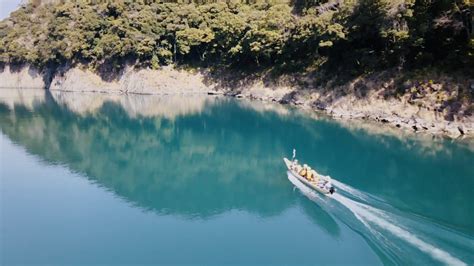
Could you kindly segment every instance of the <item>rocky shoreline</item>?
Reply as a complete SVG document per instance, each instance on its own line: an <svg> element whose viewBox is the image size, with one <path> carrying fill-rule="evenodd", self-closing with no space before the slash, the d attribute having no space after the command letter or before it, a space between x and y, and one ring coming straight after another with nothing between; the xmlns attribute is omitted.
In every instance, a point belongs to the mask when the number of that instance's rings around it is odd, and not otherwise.
<svg viewBox="0 0 474 266"><path fill-rule="evenodd" d="M314 104L314 102L306 100L293 99L289 100L276 98L270 96L266 97L256 97L253 95L248 95L234 94L230 93L225 95L233 96L239 98L246 98L259 100L276 102L293 105L304 109L323 113L337 120L356 120L376 122L383 125L415 133L426 134L437 136L445 136L453 139L462 138L474 138L474 121L470 118L463 122L457 121L453 121L425 119L419 116L413 115L405 116L401 115L392 109L401 108L398 110L404 110L405 106L400 103L393 105L389 112L381 108L343 108L336 106L329 106L322 104ZM372 104L367 102L367 107ZM371 103L377 106L378 103Z"/></svg>
<svg viewBox="0 0 474 266"><path fill-rule="evenodd" d="M397 114L389 115L382 113L364 112L339 109L315 107L308 106L308 103L298 101L288 103L305 109L311 109L312 111L321 112L337 120L351 120L374 121L385 125L382 126L388 126L411 132L418 133L430 134L434 136L444 136L455 139L458 138L473 138L474 134L472 124L467 124L460 122L447 122L443 123L437 122L427 121L420 118L412 117L411 118L401 117Z"/></svg>
<svg viewBox="0 0 474 266"><path fill-rule="evenodd" d="M453 138L474 138L474 116L470 113L473 109L472 102L453 101L458 95L446 93L443 82L434 82L406 84L401 85L410 87L409 92L397 97L387 97L387 91L398 85L388 79L378 79L371 77L352 81L342 86L325 89L306 82L301 85L298 80L290 79L265 82L261 79L229 81L224 77L217 77L206 71L192 70L180 70L170 67L165 67L159 70L143 69L136 69L132 66L127 67L112 77L101 76L85 68L77 67L61 70L52 75L50 71L41 71L29 66L13 68L5 66L0 72L1 87L20 88L44 88L55 91L90 92L128 94L200 94L219 95L292 105L305 109L326 114L336 119L374 121L387 126L413 132ZM473 86L474 82L469 80L466 86ZM452 82L449 86L461 86ZM448 90L456 92L461 90Z"/></svg>

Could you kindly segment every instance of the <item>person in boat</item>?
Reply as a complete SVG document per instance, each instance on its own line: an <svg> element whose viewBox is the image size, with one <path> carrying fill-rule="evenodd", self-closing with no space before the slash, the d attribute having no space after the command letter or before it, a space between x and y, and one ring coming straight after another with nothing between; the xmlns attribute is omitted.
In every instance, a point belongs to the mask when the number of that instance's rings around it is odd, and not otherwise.
<svg viewBox="0 0 474 266"><path fill-rule="evenodd" d="M296 160L293 160L291 165L291 169L295 171L298 171L299 166L298 161L299 160L294 159Z"/></svg>
<svg viewBox="0 0 474 266"><path fill-rule="evenodd" d="M334 187L331 183L331 182L328 181L325 185L325 186L324 188L329 191L330 194L333 194L335 192L335 188Z"/></svg>
<svg viewBox="0 0 474 266"><path fill-rule="evenodd" d="M312 170L313 179L317 185L318 181L319 183L319 177L316 172L315 170Z"/></svg>
<svg viewBox="0 0 474 266"><path fill-rule="evenodd" d="M308 166L307 171L306 178L308 181L312 181L313 179L313 171L310 166L309 168Z"/></svg>
<svg viewBox="0 0 474 266"><path fill-rule="evenodd" d="M303 167L298 173L300 176L305 177L307 175L308 167L305 163L303 166Z"/></svg>
<svg viewBox="0 0 474 266"><path fill-rule="evenodd" d="M303 169L301 165L297 164L294 170L295 170L296 173L300 173L298 172L302 171L302 169Z"/></svg>
<svg viewBox="0 0 474 266"><path fill-rule="evenodd" d="M323 189L325 186L327 182L328 181L325 181L322 177L320 180L319 178L318 186Z"/></svg>

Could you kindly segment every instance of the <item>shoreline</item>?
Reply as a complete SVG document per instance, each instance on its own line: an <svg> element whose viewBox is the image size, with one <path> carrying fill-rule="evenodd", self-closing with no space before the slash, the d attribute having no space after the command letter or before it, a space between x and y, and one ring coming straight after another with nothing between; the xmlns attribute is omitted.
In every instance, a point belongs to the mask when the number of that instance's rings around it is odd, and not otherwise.
<svg viewBox="0 0 474 266"><path fill-rule="evenodd" d="M359 98L357 88L341 96L337 94L347 87L332 91L324 91L320 89L300 89L289 82L266 84L260 80L249 82L228 82L225 78L213 79L205 71L197 71L181 70L170 67L165 67L159 70L139 69L128 67L115 79L106 81L97 74L77 67L66 70L52 75L49 71L43 72L26 65L13 71L6 65L0 73L1 88L36 89L42 89L54 91L102 93L106 94L165 95L222 95L227 97L240 98L287 105L313 112L326 115L336 120L365 121L374 122L382 126L413 133L447 137L454 139L470 139L474 137L474 116L456 117L453 122L447 120L428 108L424 108L410 102L411 98L393 99L385 99L379 96L383 89L374 90ZM46 75L51 75L51 80L48 85ZM427 98L433 96L428 94Z"/></svg>
<svg viewBox="0 0 474 266"><path fill-rule="evenodd" d="M399 117L393 119L386 117L373 117L366 115L361 115L358 113L352 113L349 111L344 110L340 112L331 110L324 110L299 103L280 103L276 101L270 101L253 98L243 97L236 97L232 95L228 95L224 94L224 96L240 99L255 100L265 103L273 103L292 106L301 110L309 112L319 116L323 115L330 119L342 122L346 124L352 124L360 122L366 124L370 124L370 127L377 126L381 126L380 130L376 131L397 131L397 133L402 133L426 136L430 136L433 138L440 137L458 140L474 140L474 133L471 126L466 132L465 130L462 135L458 128L459 127L468 127L463 123L453 123L439 124L434 126L435 130L426 127L424 121L412 120L404 120L408 122L399 121ZM438 128L448 125L450 131L443 131ZM359 128L366 128L366 126L359 126Z"/></svg>

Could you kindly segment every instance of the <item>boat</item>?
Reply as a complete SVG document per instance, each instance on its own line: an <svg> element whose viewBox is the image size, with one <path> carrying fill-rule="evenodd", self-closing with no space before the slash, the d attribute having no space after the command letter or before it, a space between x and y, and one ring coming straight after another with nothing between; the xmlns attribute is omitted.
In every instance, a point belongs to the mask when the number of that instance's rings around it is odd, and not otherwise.
<svg viewBox="0 0 474 266"><path fill-rule="evenodd" d="M310 181L305 178L297 173L296 168L297 162L293 156L293 161L286 158L283 158L289 174L290 174L296 178L305 185L310 188L326 196L331 196L336 191L334 187L331 182L331 177L322 175L316 172L316 178L314 178L320 182Z"/></svg>

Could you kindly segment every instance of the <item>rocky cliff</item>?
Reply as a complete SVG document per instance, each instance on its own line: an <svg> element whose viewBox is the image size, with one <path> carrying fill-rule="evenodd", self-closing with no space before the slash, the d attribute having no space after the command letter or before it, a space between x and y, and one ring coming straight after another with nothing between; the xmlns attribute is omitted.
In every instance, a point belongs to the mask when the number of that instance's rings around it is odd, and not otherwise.
<svg viewBox="0 0 474 266"><path fill-rule="evenodd" d="M49 76L44 72L37 69L33 67L27 66L21 66L15 67L7 65L0 69L0 87L17 88L44 88L46 83L45 79Z"/></svg>

